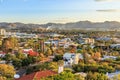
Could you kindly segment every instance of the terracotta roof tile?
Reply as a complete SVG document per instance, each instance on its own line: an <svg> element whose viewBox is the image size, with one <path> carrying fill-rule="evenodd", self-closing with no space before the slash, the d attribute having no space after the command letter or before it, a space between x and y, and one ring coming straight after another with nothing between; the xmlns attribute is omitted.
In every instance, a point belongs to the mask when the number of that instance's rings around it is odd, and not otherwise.
<svg viewBox="0 0 120 80"><path fill-rule="evenodd" d="M15 80L32 80L36 79L40 80L41 78L51 76L56 74L58 73L53 71L48 70L44 71L40 71L29 74L22 77L18 79Z"/></svg>

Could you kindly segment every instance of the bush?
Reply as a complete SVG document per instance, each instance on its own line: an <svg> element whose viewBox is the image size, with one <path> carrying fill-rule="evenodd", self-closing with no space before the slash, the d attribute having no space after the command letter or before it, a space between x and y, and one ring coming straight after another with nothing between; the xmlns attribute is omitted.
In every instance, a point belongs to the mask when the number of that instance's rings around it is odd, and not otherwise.
<svg viewBox="0 0 120 80"><path fill-rule="evenodd" d="M86 77L84 78L87 80L108 80L107 76L105 74L101 73L96 73L98 72L92 73L93 72L88 72Z"/></svg>
<svg viewBox="0 0 120 80"><path fill-rule="evenodd" d="M105 65L91 64L76 64L78 65L73 65L72 67L75 72L91 72L89 71L94 72L105 73L109 72L110 73L116 71L114 70L116 69L111 66Z"/></svg>
<svg viewBox="0 0 120 80"><path fill-rule="evenodd" d="M55 58L52 60L55 61L63 60L63 55L55 55Z"/></svg>
<svg viewBox="0 0 120 80"><path fill-rule="evenodd" d="M73 70L76 72L84 72L84 64L76 64L72 66Z"/></svg>

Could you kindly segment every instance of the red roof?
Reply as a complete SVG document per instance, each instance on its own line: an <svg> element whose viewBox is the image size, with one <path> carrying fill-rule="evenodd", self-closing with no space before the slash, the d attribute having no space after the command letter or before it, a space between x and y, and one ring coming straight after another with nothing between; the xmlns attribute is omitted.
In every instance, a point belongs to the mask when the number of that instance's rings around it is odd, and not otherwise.
<svg viewBox="0 0 120 80"><path fill-rule="evenodd" d="M30 50L28 54L31 56L38 56L38 53L31 50Z"/></svg>
<svg viewBox="0 0 120 80"><path fill-rule="evenodd" d="M47 71L40 71L29 74L22 77L18 79L15 80L40 80L41 78L51 76L57 74L57 72L51 71L49 70L45 70Z"/></svg>
<svg viewBox="0 0 120 80"><path fill-rule="evenodd" d="M7 54L4 52L0 51L0 54Z"/></svg>

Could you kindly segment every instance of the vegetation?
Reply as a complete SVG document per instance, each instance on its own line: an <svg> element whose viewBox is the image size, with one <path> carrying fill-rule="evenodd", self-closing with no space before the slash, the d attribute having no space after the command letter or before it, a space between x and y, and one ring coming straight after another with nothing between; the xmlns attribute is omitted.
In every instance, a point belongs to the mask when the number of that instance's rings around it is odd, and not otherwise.
<svg viewBox="0 0 120 80"><path fill-rule="evenodd" d="M73 65L73 70L76 72L97 72L101 73L114 72L115 70L116 69L111 66L106 65L92 64L79 64L77 65Z"/></svg>
<svg viewBox="0 0 120 80"><path fill-rule="evenodd" d="M96 73L98 72L92 73L93 72L88 72L86 78L85 76L85 80L108 80L107 76L105 74L101 73Z"/></svg>
<svg viewBox="0 0 120 80"><path fill-rule="evenodd" d="M42 80L84 80L84 78L82 76L78 75L74 75L73 73L69 72L63 72L59 74L54 76L51 76L47 78L43 78Z"/></svg>
<svg viewBox="0 0 120 80"><path fill-rule="evenodd" d="M5 38L2 40L1 38L1 43L0 50L6 53L6 55L5 56L0 58L0 60L4 60L8 63L5 64L12 64L14 67L7 65L0 64L0 69L2 74L0 76L0 80L10 79L12 80L15 73L14 68L17 70L19 70L22 68L23 68L27 69L26 73L29 74L33 72L45 70L52 70L57 72L58 70L58 66L63 66L64 62L63 60L63 56L65 52L76 53L76 52L81 54L82 56L83 54L83 59L80 59L78 64L76 64L64 69L65 72L58 74L54 76L51 76L47 78L42 79L45 80L105 80L109 79L104 75L108 72L111 73L115 71L116 70L120 70L120 52L119 54L120 48L114 47L116 48L110 48L110 45L114 43L116 43L112 40L107 40L109 41L102 40L98 40L96 39L102 36L111 35L111 36L116 33L114 32L107 32L85 31L79 30L81 31L76 30L70 31L59 31L55 30L57 31L47 31L50 33L52 32L61 34L71 38L73 42L78 44L78 47L71 45L67 48L62 47L58 45L57 46L55 45L50 44L46 45L41 44L41 40L43 42L48 40L49 39L54 39L54 38L47 35L48 36L43 37L43 39L36 39L32 38L28 39L18 39L14 37ZM82 38L87 37L95 39L95 44L79 44L79 39L82 37L78 35L81 34L83 34ZM38 56L34 56L26 55L24 54L22 48L25 49L33 49L37 54L38 52ZM102 59L105 55L108 56L112 56L117 57L116 59L112 59L112 58L102 60L101 57ZM80 75L73 74L79 72L83 72L87 74L87 75L88 76L84 77ZM119 74L112 78L116 80L119 79ZM57 37L58 40L61 39L65 38L63 37ZM52 60L51 56L55 56L54 57ZM91 47L91 45L95 46L96 47ZM44 61L47 59L49 61ZM44 49L43 51L43 47L44 45Z"/></svg>
<svg viewBox="0 0 120 80"><path fill-rule="evenodd" d="M7 78L9 80L13 80L15 72L14 67L9 65L4 64L0 64L0 74L1 72L0 79L2 80L3 78L3 80Z"/></svg>
<svg viewBox="0 0 120 80"><path fill-rule="evenodd" d="M26 74L29 74L33 72L45 70L52 70L57 72L58 70L58 66L57 62L49 62L51 63L45 62L47 63L40 64L33 66L28 67L26 72L28 73Z"/></svg>

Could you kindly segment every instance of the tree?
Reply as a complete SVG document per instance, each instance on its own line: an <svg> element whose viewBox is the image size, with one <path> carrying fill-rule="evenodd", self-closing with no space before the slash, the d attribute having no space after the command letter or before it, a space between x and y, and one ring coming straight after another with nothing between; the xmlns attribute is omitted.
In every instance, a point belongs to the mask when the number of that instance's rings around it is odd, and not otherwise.
<svg viewBox="0 0 120 80"><path fill-rule="evenodd" d="M110 80L120 80L120 74L116 74L118 75L113 76Z"/></svg>
<svg viewBox="0 0 120 80"><path fill-rule="evenodd" d="M13 49L18 48L18 42L17 38L13 37L8 37L10 38L5 38L2 43L3 49L5 52L8 52L9 49Z"/></svg>
<svg viewBox="0 0 120 80"><path fill-rule="evenodd" d="M99 73L95 72L95 73L90 72L86 74L88 75L85 77L85 80L108 80L107 76L105 74L101 73Z"/></svg>
<svg viewBox="0 0 120 80"><path fill-rule="evenodd" d="M26 58L26 56L22 53L17 53L16 55L16 59L17 58L22 60Z"/></svg>
<svg viewBox="0 0 120 80"><path fill-rule="evenodd" d="M13 60L12 63L14 66L14 67L19 68L23 67L22 66L22 61L21 60L16 58L16 59Z"/></svg>
<svg viewBox="0 0 120 80"><path fill-rule="evenodd" d="M46 56L50 56L52 53L52 51L49 47L45 53Z"/></svg>
<svg viewBox="0 0 120 80"><path fill-rule="evenodd" d="M101 53L100 52L96 52L93 57L95 60L100 60L101 56Z"/></svg>
<svg viewBox="0 0 120 80"><path fill-rule="evenodd" d="M6 80L6 77L4 77L0 75L0 80Z"/></svg>
<svg viewBox="0 0 120 80"><path fill-rule="evenodd" d="M8 62L8 63L13 60L15 59L15 55L11 54L6 54L4 58L2 58Z"/></svg>
<svg viewBox="0 0 120 80"><path fill-rule="evenodd" d="M64 61L63 60L59 60L58 62L58 66L63 66L64 65Z"/></svg>
<svg viewBox="0 0 120 80"><path fill-rule="evenodd" d="M34 46L34 40L33 39L29 39L28 41L27 39L27 46L25 47L29 48L33 48Z"/></svg>
<svg viewBox="0 0 120 80"><path fill-rule="evenodd" d="M90 58L91 60L91 55L90 55L87 53L83 53L84 63L89 63Z"/></svg>
<svg viewBox="0 0 120 80"><path fill-rule="evenodd" d="M59 48L55 50L55 53L61 55L63 55L65 51L64 48L59 47Z"/></svg>
<svg viewBox="0 0 120 80"><path fill-rule="evenodd" d="M82 76L78 75L77 76L70 72L63 72L57 75L52 76L45 78L41 79L44 80L84 80L84 78Z"/></svg>
<svg viewBox="0 0 120 80"><path fill-rule="evenodd" d="M51 62L47 65L49 65L49 69L53 71L58 71L58 66L57 62Z"/></svg>
<svg viewBox="0 0 120 80"><path fill-rule="evenodd" d="M55 55L55 58L52 60L55 61L63 60L63 55Z"/></svg>
<svg viewBox="0 0 120 80"><path fill-rule="evenodd" d="M4 64L0 64L0 73L3 78L6 77L8 79L13 79L14 77L15 71L13 66L8 65Z"/></svg>
<svg viewBox="0 0 120 80"><path fill-rule="evenodd" d="M36 58L31 56L28 56L28 57L22 60L22 66L27 66L31 64L36 62Z"/></svg>

